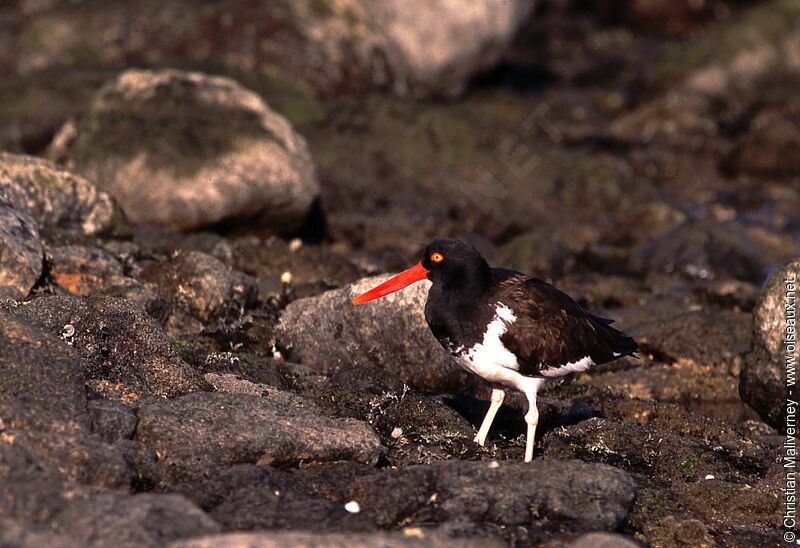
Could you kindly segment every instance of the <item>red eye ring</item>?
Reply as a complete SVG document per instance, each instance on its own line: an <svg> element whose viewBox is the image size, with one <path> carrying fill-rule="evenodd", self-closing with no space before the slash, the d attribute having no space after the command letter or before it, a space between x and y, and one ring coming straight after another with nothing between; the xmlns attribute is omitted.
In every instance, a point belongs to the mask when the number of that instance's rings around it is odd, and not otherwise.
<svg viewBox="0 0 800 548"><path fill-rule="evenodd" d="M438 253L433 253L430 258L431 261L435 263L440 263L444 260L444 256L441 254L437 252Z"/></svg>

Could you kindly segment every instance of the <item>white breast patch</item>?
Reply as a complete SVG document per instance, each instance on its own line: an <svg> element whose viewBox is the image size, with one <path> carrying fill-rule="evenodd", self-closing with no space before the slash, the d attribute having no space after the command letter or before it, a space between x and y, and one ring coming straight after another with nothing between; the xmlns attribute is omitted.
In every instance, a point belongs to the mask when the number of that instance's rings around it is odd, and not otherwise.
<svg viewBox="0 0 800 548"><path fill-rule="evenodd" d="M515 372L520 368L516 356L503 345L501 338L511 324L517 319L512 310L503 304L498 302L494 316L488 324L482 340L464 352L456 356L456 360L465 368L491 382L507 384L513 379L520 376Z"/></svg>

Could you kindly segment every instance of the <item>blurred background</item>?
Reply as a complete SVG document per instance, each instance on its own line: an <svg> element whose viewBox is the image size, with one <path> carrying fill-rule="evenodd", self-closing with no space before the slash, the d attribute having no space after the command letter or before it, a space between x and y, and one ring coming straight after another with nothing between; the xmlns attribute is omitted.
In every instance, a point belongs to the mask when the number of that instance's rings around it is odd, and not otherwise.
<svg viewBox="0 0 800 548"><path fill-rule="evenodd" d="M248 380L291 389L334 406L330 414L369 420L389 447L396 424L376 423L350 391L373 395L400 388L372 372L314 385L305 371L272 362L292 355L292 333L315 328L301 323L276 336L278 318L290 302L415 263L428 240L443 235L469 241L495 265L511 267L553 282L595 313L615 318L642 346L642 358L606 367L550 396L555 405L579 397L620 423L599 441L589 429L545 437L545 457L609 461L635 474L649 488L625 523L626 532L654 545L764 545L775 540L779 467L773 465L784 413L775 300L783 287L762 288L765 280L800 252L800 4L797 0L141 0L0 0L0 168L1 297L22 300L46 295L113 296L137 302L158 322L190 367L207 374L234 373ZM390 452L387 462L399 466L464 455L471 435L465 421L463 442L416 440L421 453ZM419 366L400 380L418 390L459 391L464 378L437 377ZM103 370L86 382L98 399L135 400ZM522 422L505 417L507 434L498 455L517 455ZM638 450L642 438L672 440L659 461ZM705 489L727 509L710 511ZM726 479L713 489L700 480L715 475ZM726 450L702 453L719 442Z"/></svg>

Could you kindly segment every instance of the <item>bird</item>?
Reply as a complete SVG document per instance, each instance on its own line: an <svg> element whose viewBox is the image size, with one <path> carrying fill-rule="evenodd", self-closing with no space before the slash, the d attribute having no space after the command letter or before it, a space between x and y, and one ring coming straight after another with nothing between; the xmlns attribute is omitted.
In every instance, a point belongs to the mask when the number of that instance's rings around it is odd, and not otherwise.
<svg viewBox="0 0 800 548"><path fill-rule="evenodd" d="M425 248L422 260L410 268L354 298L351 303L359 305L398 291L413 283L427 279L431 281L424 312L429 328L442 347L464 368L489 382L492 386L490 406L473 441L484 447L489 430L509 388L523 393L527 400L528 410L524 417L527 427L525 462L531 462L538 422L537 393L546 382L627 356L634 356L639 347L633 338L612 327L613 320L600 317L585 310L568 295L547 282L514 270L492 267L474 247L460 240L442 238L431 241Z"/></svg>

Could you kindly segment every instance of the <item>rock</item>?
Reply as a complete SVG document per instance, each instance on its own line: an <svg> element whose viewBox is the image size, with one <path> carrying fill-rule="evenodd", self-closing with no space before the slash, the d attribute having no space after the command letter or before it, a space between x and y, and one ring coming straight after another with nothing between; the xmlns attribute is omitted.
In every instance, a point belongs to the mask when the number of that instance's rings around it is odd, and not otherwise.
<svg viewBox="0 0 800 548"><path fill-rule="evenodd" d="M358 502L362 511L383 527L421 523L437 523L459 518L501 526L521 525L542 531L563 529L575 532L615 529L625 518L635 497L636 483L627 473L616 468L577 461L491 462L468 462L455 460L428 465L412 466L355 479L349 494L350 499Z"/></svg>
<svg viewBox="0 0 800 548"><path fill-rule="evenodd" d="M0 189L0 299L15 299L20 300L25 298L39 279L42 273L43 249L35 222L25 213L17 209L5 196L5 189Z"/></svg>
<svg viewBox="0 0 800 548"><path fill-rule="evenodd" d="M95 547L115 546L122 547L154 547L163 546L172 541L196 535L213 534L221 531L221 527L210 517L180 495L141 494L133 496L108 493L74 501L56 517L53 523L54 529L75 538L82 546Z"/></svg>
<svg viewBox="0 0 800 548"><path fill-rule="evenodd" d="M23 321L11 312L0 310L0 395L15 398L27 405L36 405L52 411L64 419L77 418L86 411L86 396L83 366L77 352L66 346L62 340L32 323Z"/></svg>
<svg viewBox="0 0 800 548"><path fill-rule="evenodd" d="M76 128L65 127L62 132L75 131L71 139L55 137L63 142L62 149L50 151L54 157L62 157L116 198L132 221L157 224L185 230L236 220L254 221L278 232L292 231L302 223L319 190L315 169L305 142L283 117L273 112L258 95L228 78L165 69L156 71L128 70L100 90Z"/></svg>
<svg viewBox="0 0 800 548"><path fill-rule="evenodd" d="M49 548L79 548L80 544L70 537L56 534L44 528L40 528L23 521L18 521L0 517L0 545L9 548L39 548L46 546Z"/></svg>
<svg viewBox="0 0 800 548"><path fill-rule="evenodd" d="M696 519L680 519L675 516L667 516L647 526L647 536L655 545L666 546L677 546L710 547L716 545L707 525Z"/></svg>
<svg viewBox="0 0 800 548"><path fill-rule="evenodd" d="M111 231L122 221L120 213L109 193L99 190L84 178L61 169L51 162L35 157L5 153L0 153L0 184L16 207L34 219L40 229L45 232L60 230L74 231L88 235L100 234Z"/></svg>
<svg viewBox="0 0 800 548"><path fill-rule="evenodd" d="M740 225L730 222L719 222L707 220L696 220L687 222L675 228L638 250L633 260L635 268L672 274L677 272L687 277L703 279L731 277L760 284L765 277L769 263L765 256L765 249L752 239Z"/></svg>
<svg viewBox="0 0 800 548"><path fill-rule="evenodd" d="M367 533L335 533L319 534L302 531L281 531L246 533L229 533L195 538L172 543L169 548L281 548L289 546L296 548L412 548L434 547L475 548L483 547L492 548L506 545L501 541L485 537L473 540L451 538L420 528L410 528L398 533L373 532Z"/></svg>
<svg viewBox="0 0 800 548"><path fill-rule="evenodd" d="M774 273L766 283L753 312L753 334L751 350L745 357L740 379L739 388L742 399L755 409L765 421L782 432L786 430L786 399L787 395L786 380L787 359L800 360L796 342L796 330L791 334L787 331L789 319L794 322L796 318L796 308L788 306L796 302L797 288L800 277L800 260L794 260ZM791 346L785 343L789 340L790 335L794 336Z"/></svg>
<svg viewBox="0 0 800 548"><path fill-rule="evenodd" d="M518 236L502 246L499 250L495 259L492 264L502 265L506 268L517 270L526 274L544 279L552 279L562 274L567 257L567 251L545 234L538 232L529 232Z"/></svg>
<svg viewBox="0 0 800 548"><path fill-rule="evenodd" d="M187 310L196 317L206 322L215 317L239 317L243 310L254 305L258 294L258 285L254 279L240 272L233 270L211 255L196 251L179 252L165 268L159 266L146 274L152 288L161 291L163 297L174 301L177 306Z"/></svg>
<svg viewBox="0 0 800 548"><path fill-rule="evenodd" d="M800 102L792 95L786 104L764 109L755 116L745 134L738 139L735 145L723 161L722 167L731 174L741 173L775 179L790 180L800 176L800 107Z"/></svg>
<svg viewBox="0 0 800 548"><path fill-rule="evenodd" d="M48 253L50 266L50 273L55 283L71 294L79 296L85 296L107 287L137 282L125 276L123 266L113 256L101 249L74 245L51 248Z"/></svg>
<svg viewBox="0 0 800 548"><path fill-rule="evenodd" d="M290 405L310 408L314 408L315 404L306 399L265 384L261 384L249 381L231 373L206 373L203 378L218 392L232 394L241 394L266 397L278 404L283 405Z"/></svg>
<svg viewBox="0 0 800 548"><path fill-rule="evenodd" d="M129 403L147 395L170 397L203 389L205 384L197 371L184 362L168 337L142 307L130 301L112 297L91 297L85 300L66 296L45 296L15 309L14 313L22 319L39 324L52 334L63 335L81 356L87 382L99 389L98 383L121 383L123 390L122 398Z"/></svg>
<svg viewBox="0 0 800 548"><path fill-rule="evenodd" d="M370 0L362 3L374 25L388 41L388 60L395 76L394 88L400 91L408 89L415 95L457 95L464 91L471 77L495 64L504 52L521 24L525 22L535 4L535 0L514 0L498 3L491 0L478 0L466 5L456 0L436 0L400 5L390 0Z"/></svg>
<svg viewBox="0 0 800 548"><path fill-rule="evenodd" d="M59 414L35 405L26 405L24 401L0 395L0 416L4 417L6 427L0 436L0 447L5 443L24 450L30 454L37 470L47 469L51 477L58 478L63 481L113 489L129 488L132 474L122 454L117 448L105 443L91 432L83 422L75 420L63 420Z"/></svg>
<svg viewBox="0 0 800 548"><path fill-rule="evenodd" d="M109 400L93 400L88 403L88 409L91 419L91 425L92 431L98 435L106 442L112 443L122 439L131 439L135 431L137 421L136 416L130 408L117 402Z"/></svg>
<svg viewBox="0 0 800 548"><path fill-rule="evenodd" d="M571 548L640 548L641 544L630 538L615 533L597 532L582 535L568 546Z"/></svg>
<svg viewBox="0 0 800 548"><path fill-rule="evenodd" d="M353 306L351 302L355 296L385 281L389 276L378 276L363 279L345 288L329 291L317 296L293 301L283 312L276 330L276 339L287 351L290 358L304 364L312 364L328 372L343 370L359 371L370 364L400 377L403 382L418 388L435 390L462 389L468 377L441 347L432 335L424 318L424 309L429 283L420 282L401 291L361 306Z"/></svg>
<svg viewBox="0 0 800 548"><path fill-rule="evenodd" d="M375 463L381 448L379 438L365 423L351 419L332 419L321 415L298 402L242 394L196 393L184 396L172 401L154 401L143 404L139 411L135 439L155 449L162 460L170 465L174 479L178 481L199 477L221 467L247 462L263 464L277 463L290 464L304 461L354 460L358 462Z"/></svg>
<svg viewBox="0 0 800 548"><path fill-rule="evenodd" d="M8 442L8 433L3 433L0 440L0 517L13 517L35 522L43 522L52 518L66 504L63 493L63 479L59 473L42 462L24 448ZM4 527L0 527L0 542L4 539L3 535Z"/></svg>
<svg viewBox="0 0 800 548"><path fill-rule="evenodd" d="M207 479L203 479L175 487L175 491L194 501L227 529L238 530L279 529L303 529L311 531L340 532L344 530L364 530L376 527L367 518L347 511L341 503L332 501L327 493L312 492L302 486L303 480L297 480L297 476L304 478L314 475L303 470L296 473L288 473L264 466L248 465L238 465L223 470ZM343 481L347 481L347 471L341 468L354 463L329 463L343 474ZM374 470L366 465L361 465L369 471Z"/></svg>

